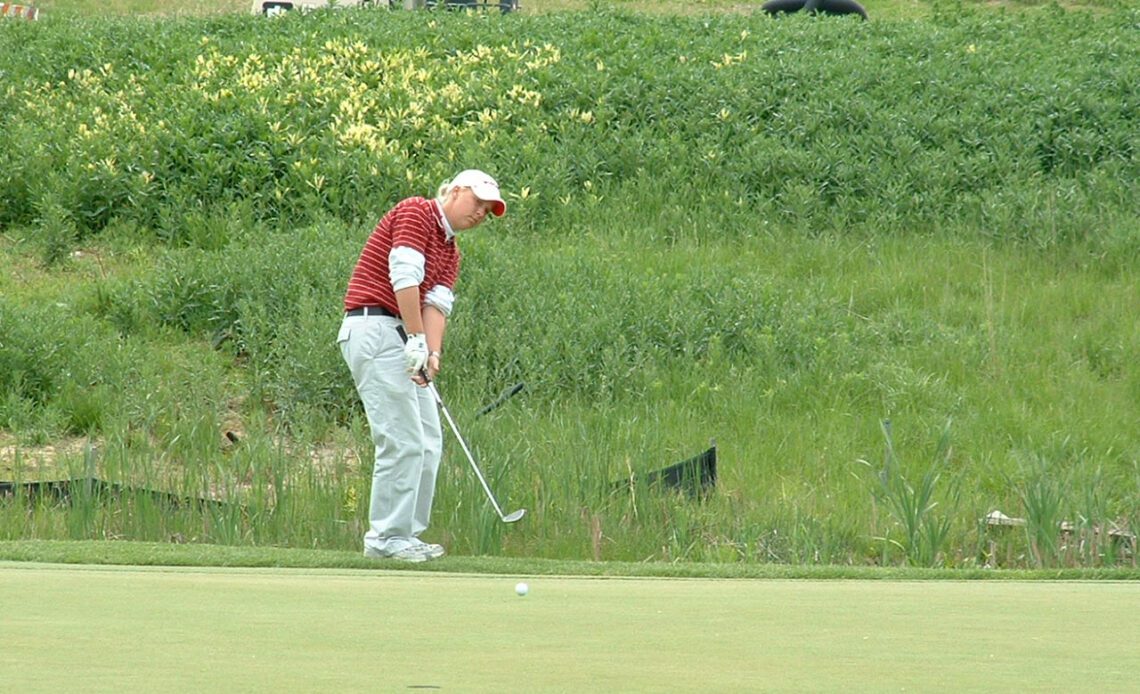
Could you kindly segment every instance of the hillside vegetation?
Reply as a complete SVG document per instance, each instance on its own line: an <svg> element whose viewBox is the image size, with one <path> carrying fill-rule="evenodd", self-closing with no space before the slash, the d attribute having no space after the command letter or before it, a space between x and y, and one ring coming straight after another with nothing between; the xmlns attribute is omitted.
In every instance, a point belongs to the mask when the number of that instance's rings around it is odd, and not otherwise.
<svg viewBox="0 0 1140 694"><path fill-rule="evenodd" d="M509 215L463 237L464 267L440 388L503 498L532 510L524 526L496 528L457 445L447 451L433 531L456 552L597 559L1035 566L1134 563L1126 541L1140 523L1140 323L1140 121L1137 10L990 12L939 2L923 20L858 21L848 18L724 14L660 16L610 10L512 15L343 11L279 17L70 17L0 24L5 63L0 90L0 254L11 271L0 277L0 426L15 443L0 465L0 480L85 475L229 501L222 509L165 511L142 499L88 499L72 508L10 500L0 507L0 537L101 537L354 548L362 531L371 455L358 403L333 342L345 279L374 220L402 196L428 195L455 170L476 165L497 175L508 198ZM702 501L614 483L692 456L716 439L721 464L718 492ZM86 450L48 463L35 448L67 435L91 441ZM1010 532L987 530L977 519L997 508L1028 523ZM475 414L507 387L523 381L526 390L485 417Z"/></svg>

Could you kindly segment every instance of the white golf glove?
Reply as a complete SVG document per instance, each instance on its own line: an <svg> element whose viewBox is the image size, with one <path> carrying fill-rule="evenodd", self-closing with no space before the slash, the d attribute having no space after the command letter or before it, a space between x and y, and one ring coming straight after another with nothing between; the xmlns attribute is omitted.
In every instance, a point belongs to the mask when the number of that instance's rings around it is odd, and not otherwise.
<svg viewBox="0 0 1140 694"><path fill-rule="evenodd" d="M404 345L404 352L407 370L410 374L416 374L425 368L429 356L429 352L426 341L426 335L422 333L409 335Z"/></svg>

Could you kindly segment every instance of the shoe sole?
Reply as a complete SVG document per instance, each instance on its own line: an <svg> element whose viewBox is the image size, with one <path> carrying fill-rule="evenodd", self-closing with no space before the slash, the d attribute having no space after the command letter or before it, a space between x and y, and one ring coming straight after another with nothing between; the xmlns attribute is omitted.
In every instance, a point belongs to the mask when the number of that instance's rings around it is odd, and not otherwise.
<svg viewBox="0 0 1140 694"><path fill-rule="evenodd" d="M421 563L427 561L429 559L425 554L416 553L415 554L403 556L399 555L394 555L387 558L397 561L408 563Z"/></svg>
<svg viewBox="0 0 1140 694"><path fill-rule="evenodd" d="M392 555L387 555L376 553L370 553L365 550L364 557L371 559L400 561L408 563L420 563L428 560L430 558L423 553L413 552L408 553L402 552Z"/></svg>

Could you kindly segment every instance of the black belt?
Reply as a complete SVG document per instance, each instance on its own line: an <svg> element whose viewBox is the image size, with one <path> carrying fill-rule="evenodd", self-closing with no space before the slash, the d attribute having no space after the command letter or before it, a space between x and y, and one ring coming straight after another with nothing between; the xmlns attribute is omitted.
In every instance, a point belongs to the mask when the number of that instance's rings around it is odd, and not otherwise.
<svg viewBox="0 0 1140 694"><path fill-rule="evenodd" d="M379 315L391 317L398 317L398 316L386 308L379 306L365 306L346 311L345 316L360 316Z"/></svg>

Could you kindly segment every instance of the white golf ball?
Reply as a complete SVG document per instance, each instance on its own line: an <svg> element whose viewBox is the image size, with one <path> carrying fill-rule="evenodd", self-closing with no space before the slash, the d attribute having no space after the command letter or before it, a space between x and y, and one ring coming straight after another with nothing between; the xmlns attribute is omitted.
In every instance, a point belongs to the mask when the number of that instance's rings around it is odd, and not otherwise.
<svg viewBox="0 0 1140 694"><path fill-rule="evenodd" d="M527 583L523 582L516 583L515 590L516 594L520 596L526 596L529 590Z"/></svg>

